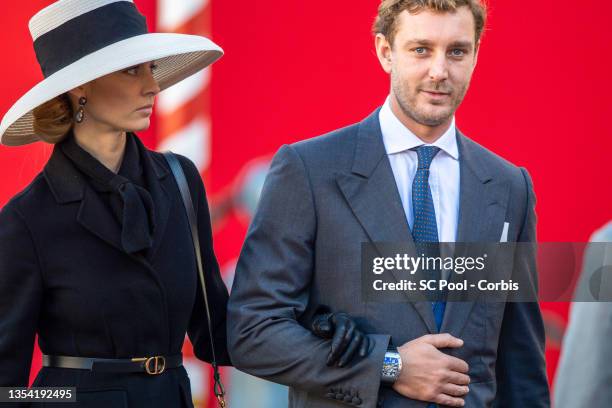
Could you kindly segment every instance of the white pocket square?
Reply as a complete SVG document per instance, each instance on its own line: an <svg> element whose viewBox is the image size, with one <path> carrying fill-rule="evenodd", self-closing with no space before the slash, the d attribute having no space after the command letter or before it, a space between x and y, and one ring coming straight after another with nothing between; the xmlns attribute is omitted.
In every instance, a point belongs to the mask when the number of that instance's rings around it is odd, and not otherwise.
<svg viewBox="0 0 612 408"><path fill-rule="evenodd" d="M508 242L508 236L509 222L504 222L504 224L500 240L500 242Z"/></svg>

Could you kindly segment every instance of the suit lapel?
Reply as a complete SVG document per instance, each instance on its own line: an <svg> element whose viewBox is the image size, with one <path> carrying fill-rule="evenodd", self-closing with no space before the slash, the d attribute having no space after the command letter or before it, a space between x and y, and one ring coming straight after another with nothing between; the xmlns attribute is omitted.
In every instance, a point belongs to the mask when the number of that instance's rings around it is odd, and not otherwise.
<svg viewBox="0 0 612 408"><path fill-rule="evenodd" d="M414 243L409 228L390 164L384 146L378 118L379 109L359 124L353 163L350 174L337 174L336 179L337 185L360 223L373 243L398 242L406 242L413 253ZM430 302L411 302L430 332L435 332L435 321ZM402 277L392 272L396 280L400 281Z"/></svg>
<svg viewBox="0 0 612 408"><path fill-rule="evenodd" d="M485 160L484 154L477 149L483 149L457 130L457 139L459 152L460 170L460 193L459 216L456 241L460 243L467 242L498 242L501 237L496 235L504 221L509 191L509 185L502 180L496 180ZM468 319L475 302L448 302L441 327L441 332L447 332L458 337ZM462 254L454 254L458 257Z"/></svg>

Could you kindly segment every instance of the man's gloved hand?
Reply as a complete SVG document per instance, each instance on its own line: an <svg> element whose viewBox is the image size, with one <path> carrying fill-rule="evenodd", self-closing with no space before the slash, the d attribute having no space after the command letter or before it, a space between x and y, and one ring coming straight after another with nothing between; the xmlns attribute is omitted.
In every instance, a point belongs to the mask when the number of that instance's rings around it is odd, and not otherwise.
<svg viewBox="0 0 612 408"><path fill-rule="evenodd" d="M357 328L355 321L346 313L340 312L336 313L328 313L316 315L312 323L312 330L314 334L322 338L328 339L332 339L331 349L327 359L327 365L330 366L336 364L340 367L344 366L353 359L356 352L361 357L365 357L368 352L370 344L369 338Z"/></svg>

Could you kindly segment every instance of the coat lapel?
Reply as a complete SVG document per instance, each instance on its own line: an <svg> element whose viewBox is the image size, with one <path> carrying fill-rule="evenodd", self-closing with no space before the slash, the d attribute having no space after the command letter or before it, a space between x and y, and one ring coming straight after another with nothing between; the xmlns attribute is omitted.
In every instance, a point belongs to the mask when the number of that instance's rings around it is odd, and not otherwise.
<svg viewBox="0 0 612 408"><path fill-rule="evenodd" d="M509 184L501 180L496 179L483 153L479 151L481 147L457 130L457 137L460 167L460 193L459 216L456 241L460 243L467 242L498 242L500 237L495 234L502 231L498 227L503 225L509 192ZM447 332L458 337L468 319L475 302L448 302L441 327L441 332Z"/></svg>
<svg viewBox="0 0 612 408"><path fill-rule="evenodd" d="M173 181L165 167L160 162L159 158L146 151L143 163L146 171L150 171L151 175L150 179L155 181L149 183L149 191L155 204L155 223L156 227L154 232L153 241L153 246L147 254L147 259L151 261L162 243L172 205L174 204L173 199L175 195L171 194L171 190Z"/></svg>
<svg viewBox="0 0 612 408"><path fill-rule="evenodd" d="M80 202L76 217L77 222L93 234L108 244L122 251L120 232L119 226L109 209L102 201L98 195L87 183L85 179L59 147L56 145L50 158L43 171L44 176L58 204L66 204L74 202Z"/></svg>
<svg viewBox="0 0 612 408"><path fill-rule="evenodd" d="M379 109L359 124L354 157L351 173L347 174L337 174L336 179L337 185L360 223L373 243L398 242L407 243L410 249L414 251L414 244L389 161L384 146L378 118ZM431 333L435 331L435 321L430 302L411 302ZM394 277L399 281L402 277L393 272Z"/></svg>
<svg viewBox="0 0 612 408"><path fill-rule="evenodd" d="M123 252L120 227L107 205L103 203L98 193L89 186L84 178L57 145L43 172L57 203L64 204L81 201L76 217L77 222L93 234L108 244ZM150 151L140 145L141 158L144 172L148 182L148 187L155 206L155 230L153 239L154 245L147 253L146 259L151 260L159 248L164 234L171 207L173 203L171 191L172 180L168 177L168 171Z"/></svg>
<svg viewBox="0 0 612 408"><path fill-rule="evenodd" d="M96 191L85 183L84 192L84 196L77 214L77 220L81 225L99 238L123 252L123 248L121 244L121 231L119 225L107 205L104 204Z"/></svg>

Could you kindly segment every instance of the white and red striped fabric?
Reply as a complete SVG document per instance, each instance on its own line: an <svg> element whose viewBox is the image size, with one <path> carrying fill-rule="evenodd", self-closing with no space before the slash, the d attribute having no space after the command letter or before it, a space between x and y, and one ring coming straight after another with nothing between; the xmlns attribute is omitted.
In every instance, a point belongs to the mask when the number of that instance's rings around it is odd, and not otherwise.
<svg viewBox="0 0 612 408"><path fill-rule="evenodd" d="M205 174L209 166L211 146L210 77L210 67L192 76L167 89L158 96L156 118L157 149L161 151L169 150L188 157L194 162L201 174ZM202 35L210 39L211 33L210 0L157 0L157 12L156 31ZM195 406L199 408L215 407L215 401L211 386L211 371L209 367L195 358L190 344L184 347L184 362L191 380L192 394Z"/></svg>
<svg viewBox="0 0 612 408"><path fill-rule="evenodd" d="M158 98L157 118L158 122L157 130L158 150L169 150L189 157L196 165L202 174L206 171L210 162L210 83L210 67L209 67L161 93ZM210 37L211 33L210 0L158 0L157 7L157 31L162 32L188 33Z"/></svg>

